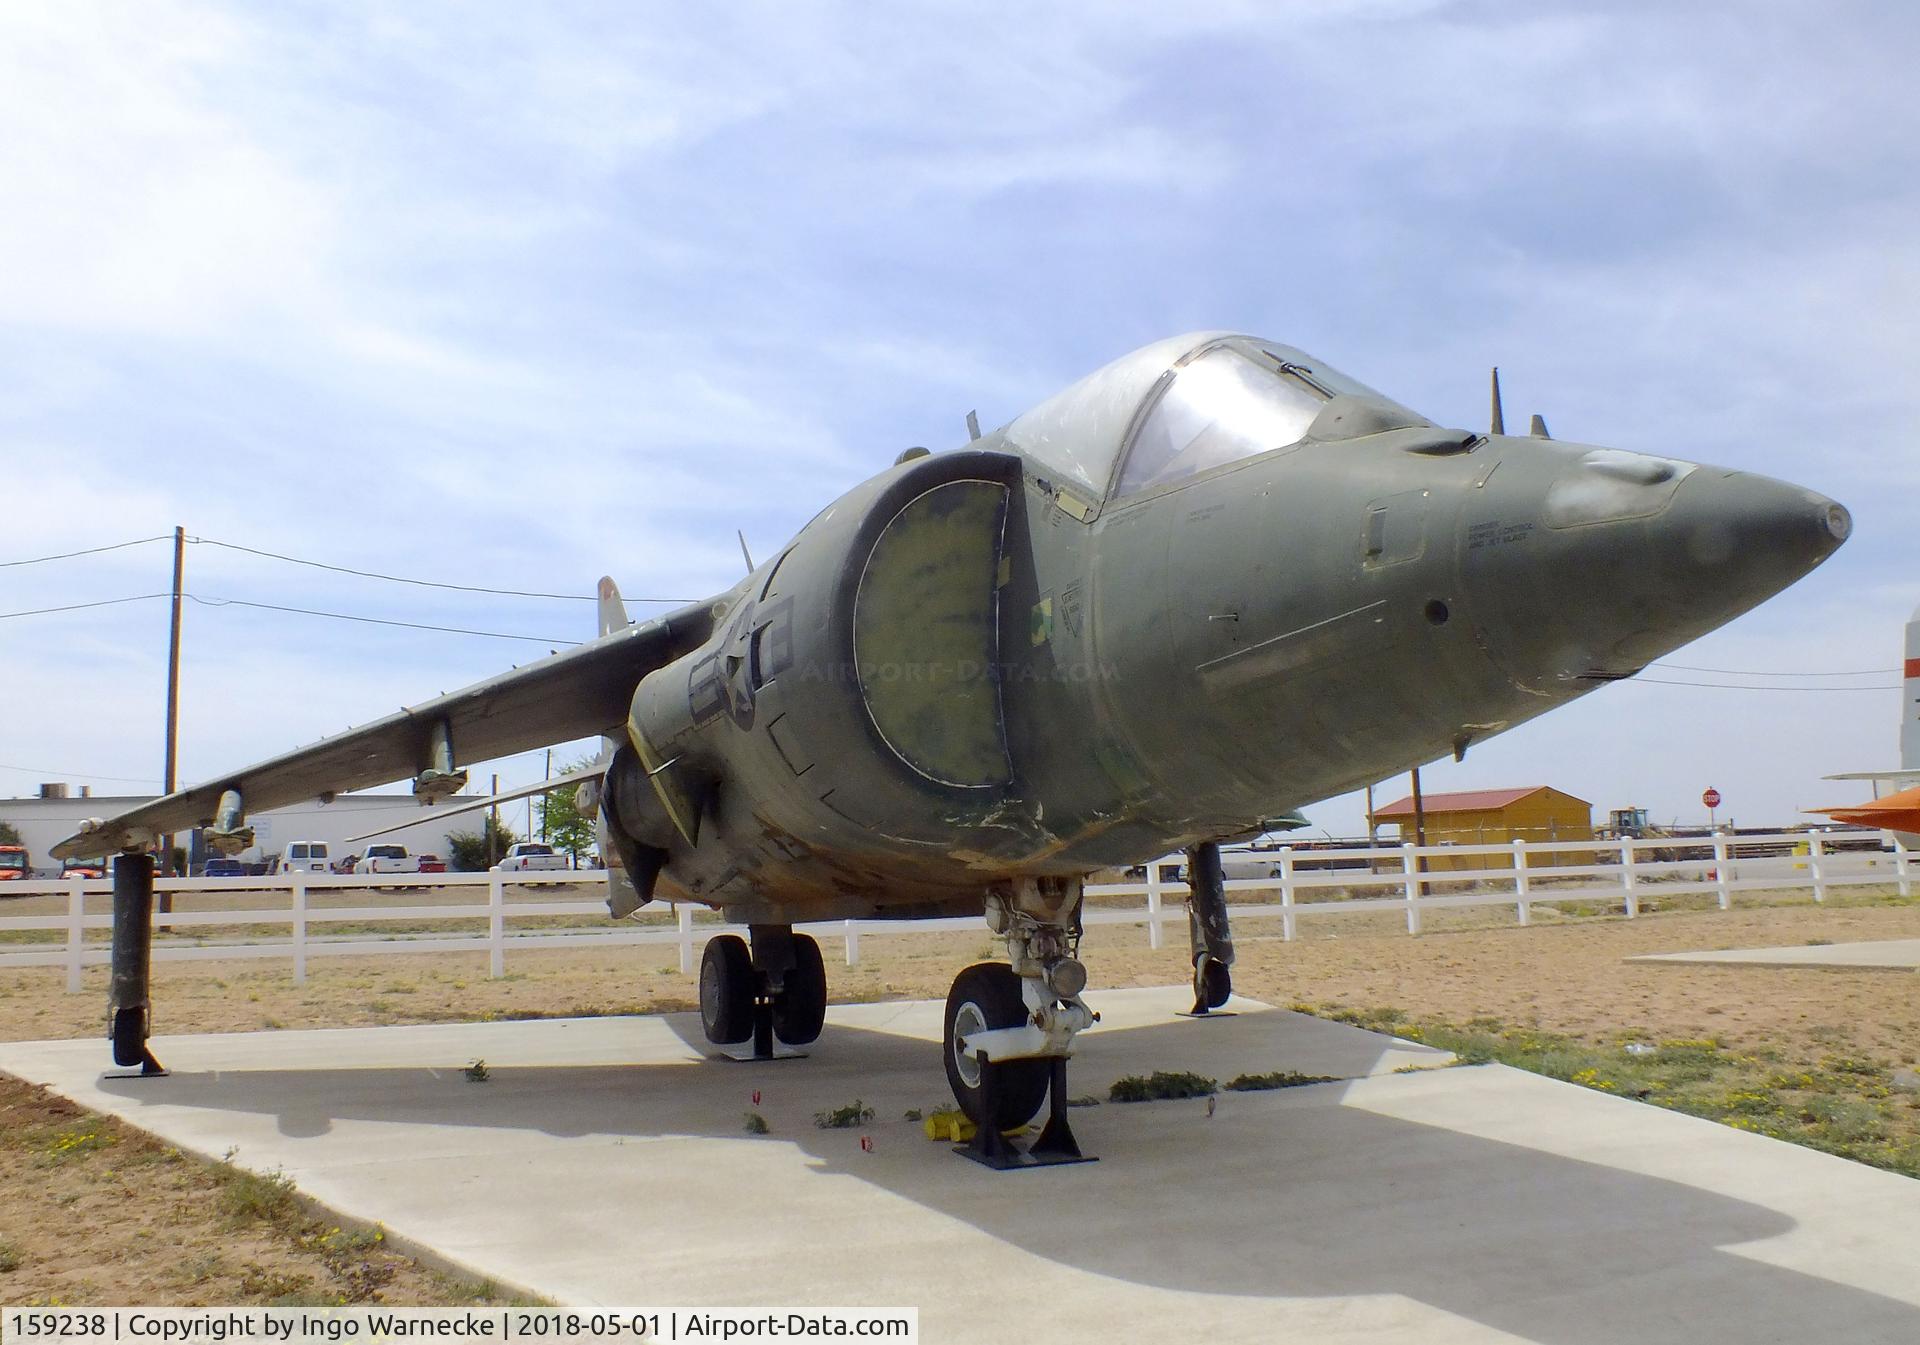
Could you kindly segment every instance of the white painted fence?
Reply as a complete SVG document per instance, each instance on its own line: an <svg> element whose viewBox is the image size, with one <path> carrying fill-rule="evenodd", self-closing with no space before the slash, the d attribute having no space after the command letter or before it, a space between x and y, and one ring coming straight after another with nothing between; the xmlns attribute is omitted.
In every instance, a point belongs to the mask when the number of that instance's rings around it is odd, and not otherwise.
<svg viewBox="0 0 1920 1345"><path fill-rule="evenodd" d="M1815 902L1846 886L1889 885L1908 898L1913 888L1911 854L1893 838L1865 833L1804 832L1732 837L1322 849L1283 848L1256 852L1227 851L1236 868L1253 858L1272 865L1272 876L1226 880L1234 920L1279 918L1283 938L1294 939L1300 919L1378 912L1403 912L1408 933L1420 933L1426 911L1510 904L1523 926L1535 905L1603 903L1633 918L1649 898L1711 892L1725 910L1736 893L1810 891ZM181 894L285 893L287 905L243 910L197 909L155 914L155 961L290 959L295 983L304 982L312 957L486 951L492 978L504 975L507 951L674 944L682 973L692 972L696 949L715 934L745 929L695 917L695 906L677 906L673 925L620 922L603 929L509 929L511 920L606 915L603 900L508 900L507 889L599 882L592 872L339 876L292 874L271 878L161 879L156 890ZM84 967L109 962L109 944L87 934L112 928L106 901L87 902L112 890L105 879L8 883L5 896L65 895L64 914L0 915L0 937L12 931L64 931L64 941L0 942L0 967L65 966L67 991L79 992ZM1144 879L1087 886L1086 925L1145 924L1151 947L1163 946L1166 922L1184 923L1184 883L1161 879L1161 867L1183 862L1171 855L1146 868ZM807 933L842 941L847 964L858 963L862 936L959 930L986 933L977 916L951 919L836 921L801 925ZM381 889L484 889L485 904L313 906L311 893ZM446 922L484 923L484 933L397 932L386 936L324 932L329 924ZM247 926L283 927L287 937L197 940L191 930ZM1275 892L1278 901L1248 901L1247 896ZM1430 869L1440 861L1481 867Z"/></svg>

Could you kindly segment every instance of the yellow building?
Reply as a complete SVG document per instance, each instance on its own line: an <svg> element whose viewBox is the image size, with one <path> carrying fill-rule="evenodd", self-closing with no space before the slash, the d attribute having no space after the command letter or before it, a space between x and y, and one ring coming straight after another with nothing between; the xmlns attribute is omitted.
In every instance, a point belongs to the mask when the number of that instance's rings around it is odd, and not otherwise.
<svg viewBox="0 0 1920 1345"><path fill-rule="evenodd" d="M1422 795L1425 830L1428 845L1466 845L1505 844L1514 841L1593 840L1591 804L1548 786L1528 787ZM1387 822L1397 824L1401 843L1413 842L1416 834L1413 800L1410 796L1375 810L1369 820L1376 827ZM1427 867L1434 871L1511 867L1511 856L1502 855L1433 856ZM1529 865L1576 864L1590 862L1590 851L1529 853Z"/></svg>

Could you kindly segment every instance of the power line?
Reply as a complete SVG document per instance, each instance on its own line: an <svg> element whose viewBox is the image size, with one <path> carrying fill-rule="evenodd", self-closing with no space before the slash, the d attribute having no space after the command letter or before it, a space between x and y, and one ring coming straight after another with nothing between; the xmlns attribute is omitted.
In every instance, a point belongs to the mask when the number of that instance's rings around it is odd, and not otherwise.
<svg viewBox="0 0 1920 1345"><path fill-rule="evenodd" d="M1652 665L1664 669L1691 671L1704 673L1743 676L1780 677L1841 677L1895 674L1903 672L1901 668L1881 668L1845 671L1831 671L1813 672L1744 670L1704 667L1657 661Z"/></svg>
<svg viewBox="0 0 1920 1345"><path fill-rule="evenodd" d="M412 585L458 591L544 599L592 602L598 600L592 595L551 593L439 582L369 571L287 555L204 537L192 537L190 541L305 566L362 577ZM697 600L678 598L632 597L626 601L683 605Z"/></svg>
<svg viewBox="0 0 1920 1345"><path fill-rule="evenodd" d="M167 534L70 552L11 561L0 562L0 568L23 566L96 554L136 546L167 539L171 534Z"/></svg>
<svg viewBox="0 0 1920 1345"><path fill-rule="evenodd" d="M539 643L551 646L574 646L583 642L575 640L565 640L379 618L233 599L205 598L189 593L183 595L197 604L214 607L237 606L385 626Z"/></svg>
<svg viewBox="0 0 1920 1345"><path fill-rule="evenodd" d="M125 783L138 783L152 785L161 784L159 780L151 778L121 777L92 772L50 768L33 768L14 765L0 764L0 770L11 771L48 779L103 780Z"/></svg>
<svg viewBox="0 0 1920 1345"><path fill-rule="evenodd" d="M1727 689L1749 691L1769 691L1815 693L1860 692L1875 692L1900 691L1901 687L1894 685L1840 687L1818 686L1763 686L1732 683L1686 681L1636 676L1625 680L1630 682L1715 689Z"/></svg>
<svg viewBox="0 0 1920 1345"><path fill-rule="evenodd" d="M4 613L0 613L0 619L6 619L95 608L158 598L171 598L171 591L159 593L138 595L112 599Z"/></svg>
<svg viewBox="0 0 1920 1345"><path fill-rule="evenodd" d="M550 647L579 645L582 641L523 635L381 618L241 600L205 597L183 592L184 597L200 605L212 607L236 606L378 625L545 644ZM86 609L161 598L171 598L171 591L1 614L0 619L5 619Z"/></svg>

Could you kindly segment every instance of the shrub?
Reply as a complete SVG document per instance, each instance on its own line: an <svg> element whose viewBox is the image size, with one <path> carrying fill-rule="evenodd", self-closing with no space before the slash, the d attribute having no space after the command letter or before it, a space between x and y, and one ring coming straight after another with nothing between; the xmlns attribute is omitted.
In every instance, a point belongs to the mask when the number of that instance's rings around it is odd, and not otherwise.
<svg viewBox="0 0 1920 1345"><path fill-rule="evenodd" d="M1188 1072L1156 1071L1148 1077L1124 1076L1110 1087L1110 1100L1116 1102L1131 1102L1211 1096L1219 1088L1216 1080Z"/></svg>

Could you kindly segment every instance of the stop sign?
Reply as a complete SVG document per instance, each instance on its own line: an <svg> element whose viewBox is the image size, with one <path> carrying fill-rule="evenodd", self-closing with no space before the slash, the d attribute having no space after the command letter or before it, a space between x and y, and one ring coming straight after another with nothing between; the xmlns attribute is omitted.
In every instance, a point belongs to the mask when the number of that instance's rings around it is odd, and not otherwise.
<svg viewBox="0 0 1920 1345"><path fill-rule="evenodd" d="M1721 795L1717 789L1710 787L1703 792L1702 799L1703 805L1711 809L1717 808L1721 802Z"/></svg>

